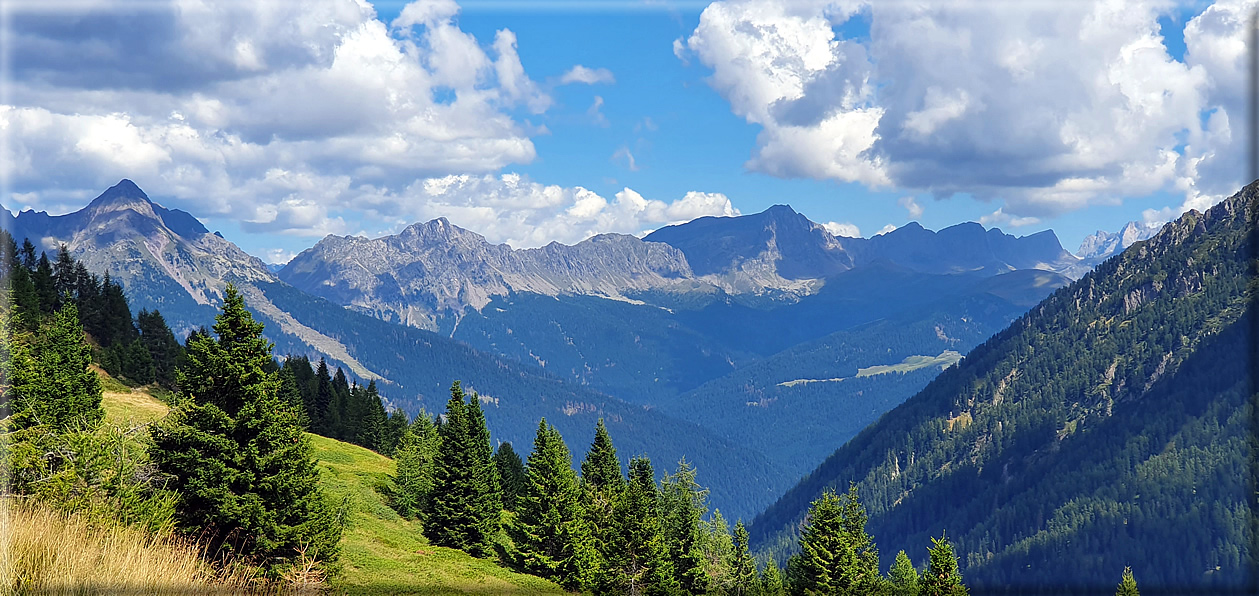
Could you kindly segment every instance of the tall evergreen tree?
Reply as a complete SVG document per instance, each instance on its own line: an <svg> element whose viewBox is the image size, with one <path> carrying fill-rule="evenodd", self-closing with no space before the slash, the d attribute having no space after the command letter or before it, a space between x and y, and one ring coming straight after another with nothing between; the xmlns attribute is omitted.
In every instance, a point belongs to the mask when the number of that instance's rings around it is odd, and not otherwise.
<svg viewBox="0 0 1259 596"><path fill-rule="evenodd" d="M771 558L767 563L765 568L762 572L760 579L760 592L761 596L785 596L786 592L783 579L782 574L776 562Z"/></svg>
<svg viewBox="0 0 1259 596"><path fill-rule="evenodd" d="M677 580L683 591L690 594L702 594L709 590L709 578L704 569L700 520L707 511L706 499L708 491L696 483L697 471L683 459L679 463L676 473L665 476L661 486L662 521L668 556Z"/></svg>
<svg viewBox="0 0 1259 596"><path fill-rule="evenodd" d="M27 341L13 342L11 355L12 385L11 413L18 429L40 424L47 425L60 432L80 422L94 428L103 418L102 393L99 377L91 368L91 349L86 343L74 303L70 301L56 311L49 321Z"/></svg>
<svg viewBox="0 0 1259 596"><path fill-rule="evenodd" d="M493 459L500 479L504 509L515 511L515 505L518 497L525 492L527 480L524 463L515 451L510 442L503 442L497 449Z"/></svg>
<svg viewBox="0 0 1259 596"><path fill-rule="evenodd" d="M734 549L731 562L732 576L731 588L729 593L736 596L746 596L755 592L757 581L756 565L748 549L749 541L749 535L743 523L740 519L736 524L733 536L734 544Z"/></svg>
<svg viewBox="0 0 1259 596"><path fill-rule="evenodd" d="M35 268L32 272L32 278L38 297L42 313L49 314L56 310L60 302L56 289L56 284L51 263L45 253L41 252Z"/></svg>
<svg viewBox="0 0 1259 596"><path fill-rule="evenodd" d="M889 583L892 596L919 596L920 590L920 579L917 571L904 550L898 552L894 563L889 572Z"/></svg>
<svg viewBox="0 0 1259 596"><path fill-rule="evenodd" d="M703 554L704 570L710 581L710 587L714 592L721 593L728 590L732 582L733 574L730 563L733 555L733 541L728 524L722 515L719 509L714 509L710 519L703 522L704 539L701 548Z"/></svg>
<svg viewBox="0 0 1259 596"><path fill-rule="evenodd" d="M333 403L332 379L325 359L321 358L316 371L316 390L313 409L310 414L312 431L325 436L329 436L330 428L329 423L331 410Z"/></svg>
<svg viewBox="0 0 1259 596"><path fill-rule="evenodd" d="M396 469L392 491L392 505L404 518L422 517L428 509L429 498L434 485L434 463L438 447L437 430L427 413L421 410L409 428L404 432L395 453Z"/></svg>
<svg viewBox="0 0 1259 596"><path fill-rule="evenodd" d="M1116 592L1116 596L1139 596L1139 591L1130 567L1125 567L1121 581Z"/></svg>
<svg viewBox="0 0 1259 596"><path fill-rule="evenodd" d="M843 500L830 491L814 502L808 514L808 524L802 535L799 568L800 576L792 578L792 592L806 594L869 594L877 591L881 582L876 549L864 530L865 514L859 503L854 485Z"/></svg>
<svg viewBox="0 0 1259 596"><path fill-rule="evenodd" d="M635 458L630 461L629 480L624 496L618 500L615 516L616 524L612 540L611 556L604 578L603 589L623 594L640 595L670 594L680 590L667 555L667 549L661 529L659 495L651 462L646 458Z"/></svg>
<svg viewBox="0 0 1259 596"><path fill-rule="evenodd" d="M176 364L182 349L161 313L156 310L152 311L142 310L137 318L141 341L148 352L154 367L154 378L158 384L170 388L174 386Z"/></svg>
<svg viewBox="0 0 1259 596"><path fill-rule="evenodd" d="M615 509L625 490L626 483L616 451L602 418L596 424L595 437L581 465L580 485L583 502L583 514L591 539L596 558L593 564L595 568L594 575L601 577L612 558L612 538L615 528ZM599 584L605 583L600 579Z"/></svg>
<svg viewBox="0 0 1259 596"><path fill-rule="evenodd" d="M551 579L569 590L589 589L592 583L591 544L580 509L580 493L576 476L573 471L571 455L559 432L543 419L539 424L532 452L527 460L525 488L516 501L516 515L506 529L513 546L506 557L514 567L527 573Z"/></svg>
<svg viewBox="0 0 1259 596"><path fill-rule="evenodd" d="M501 509L496 478L491 459L488 431L476 395L467 403L460 384L457 380L452 387L444 422L439 429L440 443L435 461L434 482L425 532L434 544L464 550L476 556L489 556L492 548L491 540L498 530Z"/></svg>
<svg viewBox="0 0 1259 596"><path fill-rule="evenodd" d="M947 537L943 536L939 539L932 538L933 545L929 550L930 559L928 568L921 579L921 596L965 596L969 593L967 589L962 583L957 558Z"/></svg>
<svg viewBox="0 0 1259 596"><path fill-rule="evenodd" d="M211 553L234 553L260 559L275 572L294 561L302 551L325 562L335 558L341 531L318 485L318 471L309 439L302 433L297 412L278 396L279 381L275 373L268 372L272 345L260 336L264 325L253 320L236 288L229 283L224 296L224 306L213 327L217 338L202 334L190 338L185 366L177 372L180 393L171 414L152 430L151 456L159 469L172 477L172 487L181 494L177 517L183 530L205 540Z"/></svg>

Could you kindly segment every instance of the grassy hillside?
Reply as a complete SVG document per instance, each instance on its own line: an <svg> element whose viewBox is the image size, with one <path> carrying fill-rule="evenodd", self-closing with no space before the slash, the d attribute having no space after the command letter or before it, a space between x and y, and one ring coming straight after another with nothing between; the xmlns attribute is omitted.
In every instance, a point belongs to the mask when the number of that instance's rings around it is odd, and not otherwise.
<svg viewBox="0 0 1259 596"><path fill-rule="evenodd" d="M536 577L512 573L489 561L476 559L459 550L430 546L423 537L418 522L404 520L385 504L376 487L383 484L394 470L394 461L364 448L311 434L321 471L323 487L335 502L343 505L348 522L341 543L341 572L331 582L336 593L361 594L564 594L563 590L554 584ZM107 422L123 424L140 423L155 420L166 413L167 407L145 390L121 391L107 380L106 384L113 390L105 392L103 400Z"/></svg>

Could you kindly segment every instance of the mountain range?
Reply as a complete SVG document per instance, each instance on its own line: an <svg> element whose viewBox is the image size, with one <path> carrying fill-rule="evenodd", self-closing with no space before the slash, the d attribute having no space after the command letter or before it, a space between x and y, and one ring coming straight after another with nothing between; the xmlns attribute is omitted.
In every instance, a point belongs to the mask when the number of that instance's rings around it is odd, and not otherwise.
<svg viewBox="0 0 1259 596"><path fill-rule="evenodd" d="M387 400L411 412L440 410L446 387L456 378L483 394L496 439L526 444L543 415L571 438L587 435L602 415L627 455L648 453L665 468L683 456L697 464L716 501L731 515L750 517L862 427L921 388L947 366L1072 277L1083 261L1063 249L1051 231L1018 238L971 223L932 232L914 224L869 239L838 237L785 205L742 217L706 218L658 230L642 238L607 233L579 243L520 250L494 243L439 218L378 239L328 236L277 271L206 228L190 214L156 205L132 182L125 179L76 212L56 217L41 213L0 214L9 229L51 251L61 242L90 268L123 282L134 309L160 309L178 333L211 323L225 283L237 283L279 353L322 355L361 381L377 380ZM759 490L746 491L748 476Z"/></svg>

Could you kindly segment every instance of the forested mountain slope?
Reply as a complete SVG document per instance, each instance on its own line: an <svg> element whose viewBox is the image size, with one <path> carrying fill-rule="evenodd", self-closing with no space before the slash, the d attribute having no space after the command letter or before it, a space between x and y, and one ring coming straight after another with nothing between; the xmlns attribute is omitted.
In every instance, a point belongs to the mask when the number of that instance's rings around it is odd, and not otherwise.
<svg viewBox="0 0 1259 596"><path fill-rule="evenodd" d="M1203 213L1192 212L1057 292L842 447L753 522L751 534L761 549L781 554L794 548L796 531L809 502L829 486L842 490L855 480L882 552L917 551L928 536L947 531L962 556L963 572L974 591L1056 589L1073 593L1113 593L1115 576L1130 564L1146 593L1253 593L1249 490L1254 389L1246 366L1251 326L1244 316L1252 250L1247 222L1254 219L1259 182Z"/></svg>

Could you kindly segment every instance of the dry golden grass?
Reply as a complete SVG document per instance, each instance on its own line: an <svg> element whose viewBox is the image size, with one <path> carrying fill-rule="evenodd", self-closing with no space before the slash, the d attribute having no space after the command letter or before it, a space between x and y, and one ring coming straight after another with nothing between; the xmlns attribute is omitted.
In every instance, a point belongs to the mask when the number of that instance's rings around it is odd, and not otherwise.
<svg viewBox="0 0 1259 596"><path fill-rule="evenodd" d="M0 594L72 594L95 593L150 594L154 595L244 591L248 584L247 575L217 573L202 561L196 546L171 537L154 536L129 527L92 527L75 516L62 514L38 505L8 502L0 505Z"/></svg>

